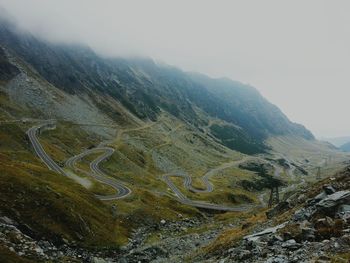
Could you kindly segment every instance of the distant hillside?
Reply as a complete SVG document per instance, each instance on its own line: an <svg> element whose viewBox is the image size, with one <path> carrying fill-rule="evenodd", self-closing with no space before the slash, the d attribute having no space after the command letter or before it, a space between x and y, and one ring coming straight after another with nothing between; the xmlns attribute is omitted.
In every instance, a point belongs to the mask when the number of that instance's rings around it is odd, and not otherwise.
<svg viewBox="0 0 350 263"><path fill-rule="evenodd" d="M327 141L333 144L334 146L339 147L340 147L345 144L349 142L350 142L350 136L344 136L342 137L326 138L322 138L322 140Z"/></svg>
<svg viewBox="0 0 350 263"><path fill-rule="evenodd" d="M339 148L344 151L346 152L350 152L350 142L346 143L340 146Z"/></svg>
<svg viewBox="0 0 350 263"><path fill-rule="evenodd" d="M313 135L301 125L293 123L275 106L262 97L258 91L250 86L227 79L213 79L203 75L184 72L177 68L166 65L161 65L149 59L137 58L133 59L113 58L102 58L87 47L67 45L56 45L36 38L29 34L19 33L6 23L2 23L0 27L0 51L1 67L3 78L9 79L16 75L20 70L4 59L4 52L24 62L43 79L66 93L81 98L87 95L94 105L111 118L117 121L121 113L115 107L111 107L105 102L107 97L109 102L113 100L120 103L133 114L142 120L157 120L161 112L165 111L193 126L203 130L208 128L213 138L230 148L246 153L256 153L263 152L268 149L264 142L269 136L284 135L295 135L310 140L314 139Z"/></svg>

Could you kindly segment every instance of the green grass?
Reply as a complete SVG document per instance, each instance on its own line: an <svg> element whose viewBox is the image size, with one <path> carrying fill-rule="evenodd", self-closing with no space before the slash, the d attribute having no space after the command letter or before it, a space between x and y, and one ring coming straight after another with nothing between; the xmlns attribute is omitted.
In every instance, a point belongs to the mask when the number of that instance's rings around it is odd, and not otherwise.
<svg viewBox="0 0 350 263"><path fill-rule="evenodd" d="M133 191L131 195L124 199L106 202L103 203L109 208L113 204L117 205L118 215L116 219L117 225L121 227L117 229L117 243L125 243L131 230L142 225L157 223L163 218L170 220L176 219L179 213L189 217L194 216L201 216L197 209L191 207L185 206L162 193L166 188L166 184L158 178L160 171L156 169L152 163L148 163L150 160L147 152L138 150L126 144L122 143L116 152L106 161L101 163L101 168L107 175L127 183L127 184ZM67 151L71 155L79 153L79 149L85 149L93 144L96 145L103 139L97 137L93 142L84 140L87 136L75 126L70 126L66 124L60 124L56 130L45 131L40 137L48 153L56 160L65 160L68 156ZM105 194L115 193L115 190L110 187L99 183L91 179L93 186L89 190L90 193ZM92 154L83 158L76 166L89 172L89 163L100 154ZM74 145L72 149L69 148L73 141L74 136L79 146Z"/></svg>
<svg viewBox="0 0 350 263"><path fill-rule="evenodd" d="M5 163L2 167L2 172L0 178L0 182L1 200L3 204L1 208L2 212L19 221L30 226L39 236L51 239L59 239L63 237L69 240L75 240L87 245L110 245L115 244L116 238L116 227L113 221L108 207L101 202L94 198L92 194L78 184L62 176L49 171L45 168L38 166L21 164L9 161L7 157L1 154L0 159Z"/></svg>
<svg viewBox="0 0 350 263"><path fill-rule="evenodd" d="M44 164L35 156L25 135L25 131L17 125L13 125L10 130L0 127L0 138L6 138L6 145L0 145L0 197L1 205L0 209L1 213L14 219L20 223L28 226L36 236L59 241L63 237L69 240L74 240L86 246L118 246L117 237L118 223L112 218L110 208L106 205L94 197L93 194L72 180L48 170Z"/></svg>
<svg viewBox="0 0 350 263"><path fill-rule="evenodd" d="M35 259L35 261L28 259L20 257L14 252L11 251L6 247L0 244L0 262L3 263L33 263L37 262Z"/></svg>
<svg viewBox="0 0 350 263"><path fill-rule="evenodd" d="M330 263L346 263L350 262L350 252L346 252L348 253L339 253L332 255L330 255L331 259Z"/></svg>
<svg viewBox="0 0 350 263"><path fill-rule="evenodd" d="M69 240L74 240L85 246L102 247L117 247L126 243L132 230L140 226L156 224L162 219L170 220L179 220L178 214L188 217L201 217L202 213L195 208L184 205L174 199L166 184L161 179L163 172L158 169L152 158L151 152L153 148L193 174L195 178L202 176L208 169L237 158L239 154L229 151L222 151L221 147L200 137L194 136L190 130L182 128L178 123L179 130L169 135L171 124L157 124L142 130L131 131L133 138L126 132L122 139L118 144L118 149L107 161L101 163L101 169L108 175L124 182L133 190L132 194L126 198L114 201L102 202L94 198L94 193L105 194L114 193L113 189L98 183L88 177L93 183L91 189L86 189L74 181L50 171L46 167L35 155L25 134L30 125L16 124L0 128L0 136L6 143L0 144L0 180L1 202L6 204L0 208L2 213L30 227L40 237L53 240L59 240L63 237ZM39 137L46 151L57 163L63 163L66 159L100 143L104 139L87 133L79 127L66 122L58 122L57 129L43 132ZM220 203L238 204L247 201L248 194L235 187L240 179L252 176L235 168L230 168L211 178L216 188L224 190L200 195L188 193L190 198ZM93 154L83 159L77 166L89 172L89 162L97 156ZM117 204L117 216L113 219L111 211L111 204ZM141 142L144 148L134 146ZM201 182L196 179L195 183L200 186ZM204 226L197 231L206 231ZM157 148L158 144L165 144L164 146Z"/></svg>

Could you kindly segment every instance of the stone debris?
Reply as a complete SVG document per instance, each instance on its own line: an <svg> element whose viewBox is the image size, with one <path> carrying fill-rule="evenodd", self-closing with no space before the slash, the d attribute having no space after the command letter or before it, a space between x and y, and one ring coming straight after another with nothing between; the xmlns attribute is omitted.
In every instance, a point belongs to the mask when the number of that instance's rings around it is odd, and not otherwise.
<svg viewBox="0 0 350 263"><path fill-rule="evenodd" d="M224 255L219 256L220 262L261 262L270 263L279 262L283 263L316 262L330 262L329 255L333 255L336 253L346 253L350 251L350 191L346 190L336 191L336 188L330 185L323 186L323 191L310 200L306 200L305 205L291 216L290 220L282 224L276 226L263 229L256 233L244 237L242 241L232 248L228 249ZM294 201L290 199L291 205L299 203L297 196Z"/></svg>

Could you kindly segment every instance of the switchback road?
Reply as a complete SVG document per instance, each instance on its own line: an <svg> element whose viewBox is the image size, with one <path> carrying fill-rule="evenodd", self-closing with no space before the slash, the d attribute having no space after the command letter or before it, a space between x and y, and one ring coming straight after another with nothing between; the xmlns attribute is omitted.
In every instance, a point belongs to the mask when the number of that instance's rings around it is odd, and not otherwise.
<svg viewBox="0 0 350 263"><path fill-rule="evenodd" d="M44 127L49 124L46 123L41 125L35 126L29 129L27 132L28 137L35 151L38 156L48 167L51 170L61 174L65 176L67 176L67 175L61 167L54 162L51 158L45 151L39 141L37 137L37 135L40 129L44 128Z"/></svg>
<svg viewBox="0 0 350 263"><path fill-rule="evenodd" d="M127 187L106 175L100 170L99 165L102 161L108 158L113 154L114 150L113 148L105 147L96 147L98 148L91 149L69 159L66 163L69 168L75 169L75 163L82 158L87 155L98 152L104 152L104 153L91 162L90 165L91 173L78 169L82 172L89 175L98 181L105 184L110 186L116 189L117 193L113 195L101 196L103 195L96 195L99 199L104 201L118 199L128 196L132 191ZM45 123L40 125L30 128L27 132L28 137L36 153L41 160L47 165L49 169L58 173L65 176L68 176L66 172L55 162L52 159L45 151L39 141L37 137L38 132L51 123Z"/></svg>
<svg viewBox="0 0 350 263"><path fill-rule="evenodd" d="M170 173L163 175L163 179L169 187L175 194L180 202L188 205L200 208L215 210L224 211L235 211L239 212L246 211L254 207L255 208L262 206L260 205L250 205L230 206L215 204L192 200L186 197L181 191L174 183L171 179L171 177L179 177L183 178L184 182L184 187L188 190L199 193L207 193L213 191L213 185L209 182L209 178L220 171L239 164L240 163L245 161L252 157L245 157L240 160L225 163L216 168L210 170L201 178L204 185L205 185L206 189L197 189L192 186L192 177L185 173Z"/></svg>
<svg viewBox="0 0 350 263"><path fill-rule="evenodd" d="M121 183L111 178L106 175L100 170L99 165L102 161L110 157L114 153L114 149L109 147L97 147L86 151L78 155L72 157L66 161L66 166L72 169L86 174L92 177L96 180L102 183L110 186L117 190L116 194L104 196L100 195L97 195L98 198L105 201L109 200L120 199L125 197L129 195L132 191L127 187ZM90 173L76 167L75 164L84 157L88 155L96 153L100 153L101 152L103 153L95 159L90 163L90 168L92 172Z"/></svg>

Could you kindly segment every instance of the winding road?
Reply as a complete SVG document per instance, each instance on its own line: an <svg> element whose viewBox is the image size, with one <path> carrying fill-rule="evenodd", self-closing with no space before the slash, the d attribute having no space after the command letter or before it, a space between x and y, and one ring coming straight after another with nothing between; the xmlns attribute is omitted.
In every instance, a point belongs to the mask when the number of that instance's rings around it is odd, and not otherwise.
<svg viewBox="0 0 350 263"><path fill-rule="evenodd" d="M104 201L111 200L119 199L127 197L132 191L127 187L121 183L111 178L106 175L100 170L99 165L103 160L107 159L114 153L114 149L109 147L97 147L92 149L91 149L70 158L66 162L66 166L72 169L83 173L88 175L92 177L96 180L102 183L110 186L117 190L116 194L110 195L96 195L99 199ZM94 159L90 164L90 169L92 172L90 173L76 167L75 164L83 158L88 155L100 152L104 153Z"/></svg>
<svg viewBox="0 0 350 263"><path fill-rule="evenodd" d="M115 151L113 148L104 146L102 144L99 146L69 158L66 162L66 167L92 177L92 178L115 189L117 193L110 195L96 195L96 197L103 201L114 200L124 198L131 194L132 191L122 183L109 177L99 168L99 164L110 157ZM197 189L192 186L192 180L191 176L185 173L169 173L162 175L162 179L175 194L177 198L181 203L198 208L223 211L236 211L240 212L255 208L262 207L263 204L258 205L254 204L250 205L228 206L224 205L209 203L201 201L192 200L185 196L172 180L171 177L181 177L184 181L184 186L186 189L196 193L208 193L213 191L214 187L209 181L210 177L216 174L220 171L239 164L253 157L247 156L239 160L226 163L210 170L200 178L207 189ZM51 170L68 177L70 176L56 163L52 159L44 150L37 137L39 131L53 122L47 122L40 125L30 128L27 132L30 141L36 153L39 157ZM90 163L90 168L91 172L86 171L76 167L76 163L86 156L98 153L102 153ZM117 138L117 143L121 138L121 134L126 131L119 131ZM129 130L141 130L152 125L146 125L143 127ZM275 166L275 175L279 173L279 170Z"/></svg>
<svg viewBox="0 0 350 263"><path fill-rule="evenodd" d="M61 174L65 176L68 176L65 172L58 164L54 162L50 156L46 153L39 141L37 137L37 135L40 129L44 128L44 127L49 124L47 123L32 127L27 132L28 137L35 151L38 156L48 167L51 170Z"/></svg>
<svg viewBox="0 0 350 263"><path fill-rule="evenodd" d="M209 182L209 178L214 175L220 171L239 164L251 158L251 157L247 156L239 160L225 163L218 167L212 169L202 176L201 179L206 188L207 189L197 189L192 186L192 178L188 174L179 172L175 173L170 173L163 175L163 179L168 186L175 194L180 202L189 205L200 208L215 210L226 211L235 211L240 212L248 210L254 208L260 207L263 205L250 205L230 206L215 204L192 200L186 197L181 191L174 183L171 179L171 177L178 177L183 178L184 182L184 186L186 189L196 193L208 193L213 191L213 185Z"/></svg>
<svg viewBox="0 0 350 263"><path fill-rule="evenodd" d="M111 178L106 175L100 170L99 165L102 161L110 157L114 153L114 149L109 147L96 147L96 148L88 150L78 155L72 157L66 161L66 165L73 170L77 170L90 176L102 183L110 186L116 189L116 194L103 196L101 195L96 195L97 198L104 201L119 199L123 198L127 196L131 193L130 189L117 181ZM47 165L49 169L54 171L65 176L69 177L69 175L55 162L52 159L45 151L39 141L37 135L40 129L44 128L50 123L46 123L30 128L27 132L28 137L36 153L43 162ZM93 160L90 164L91 173L75 167L75 163L79 160L85 156L98 152L105 152Z"/></svg>
<svg viewBox="0 0 350 263"><path fill-rule="evenodd" d="M174 192L178 199L181 203L199 208L214 210L225 211L235 211L240 212L248 210L254 207L257 207L257 205L250 205L232 206L228 206L197 201L192 200L186 197L181 191L174 183L171 179L171 177L182 177L186 183L187 180L187 182L191 180L189 175L184 174L180 173L170 173L168 174L163 175L163 179L167 184L172 191Z"/></svg>

